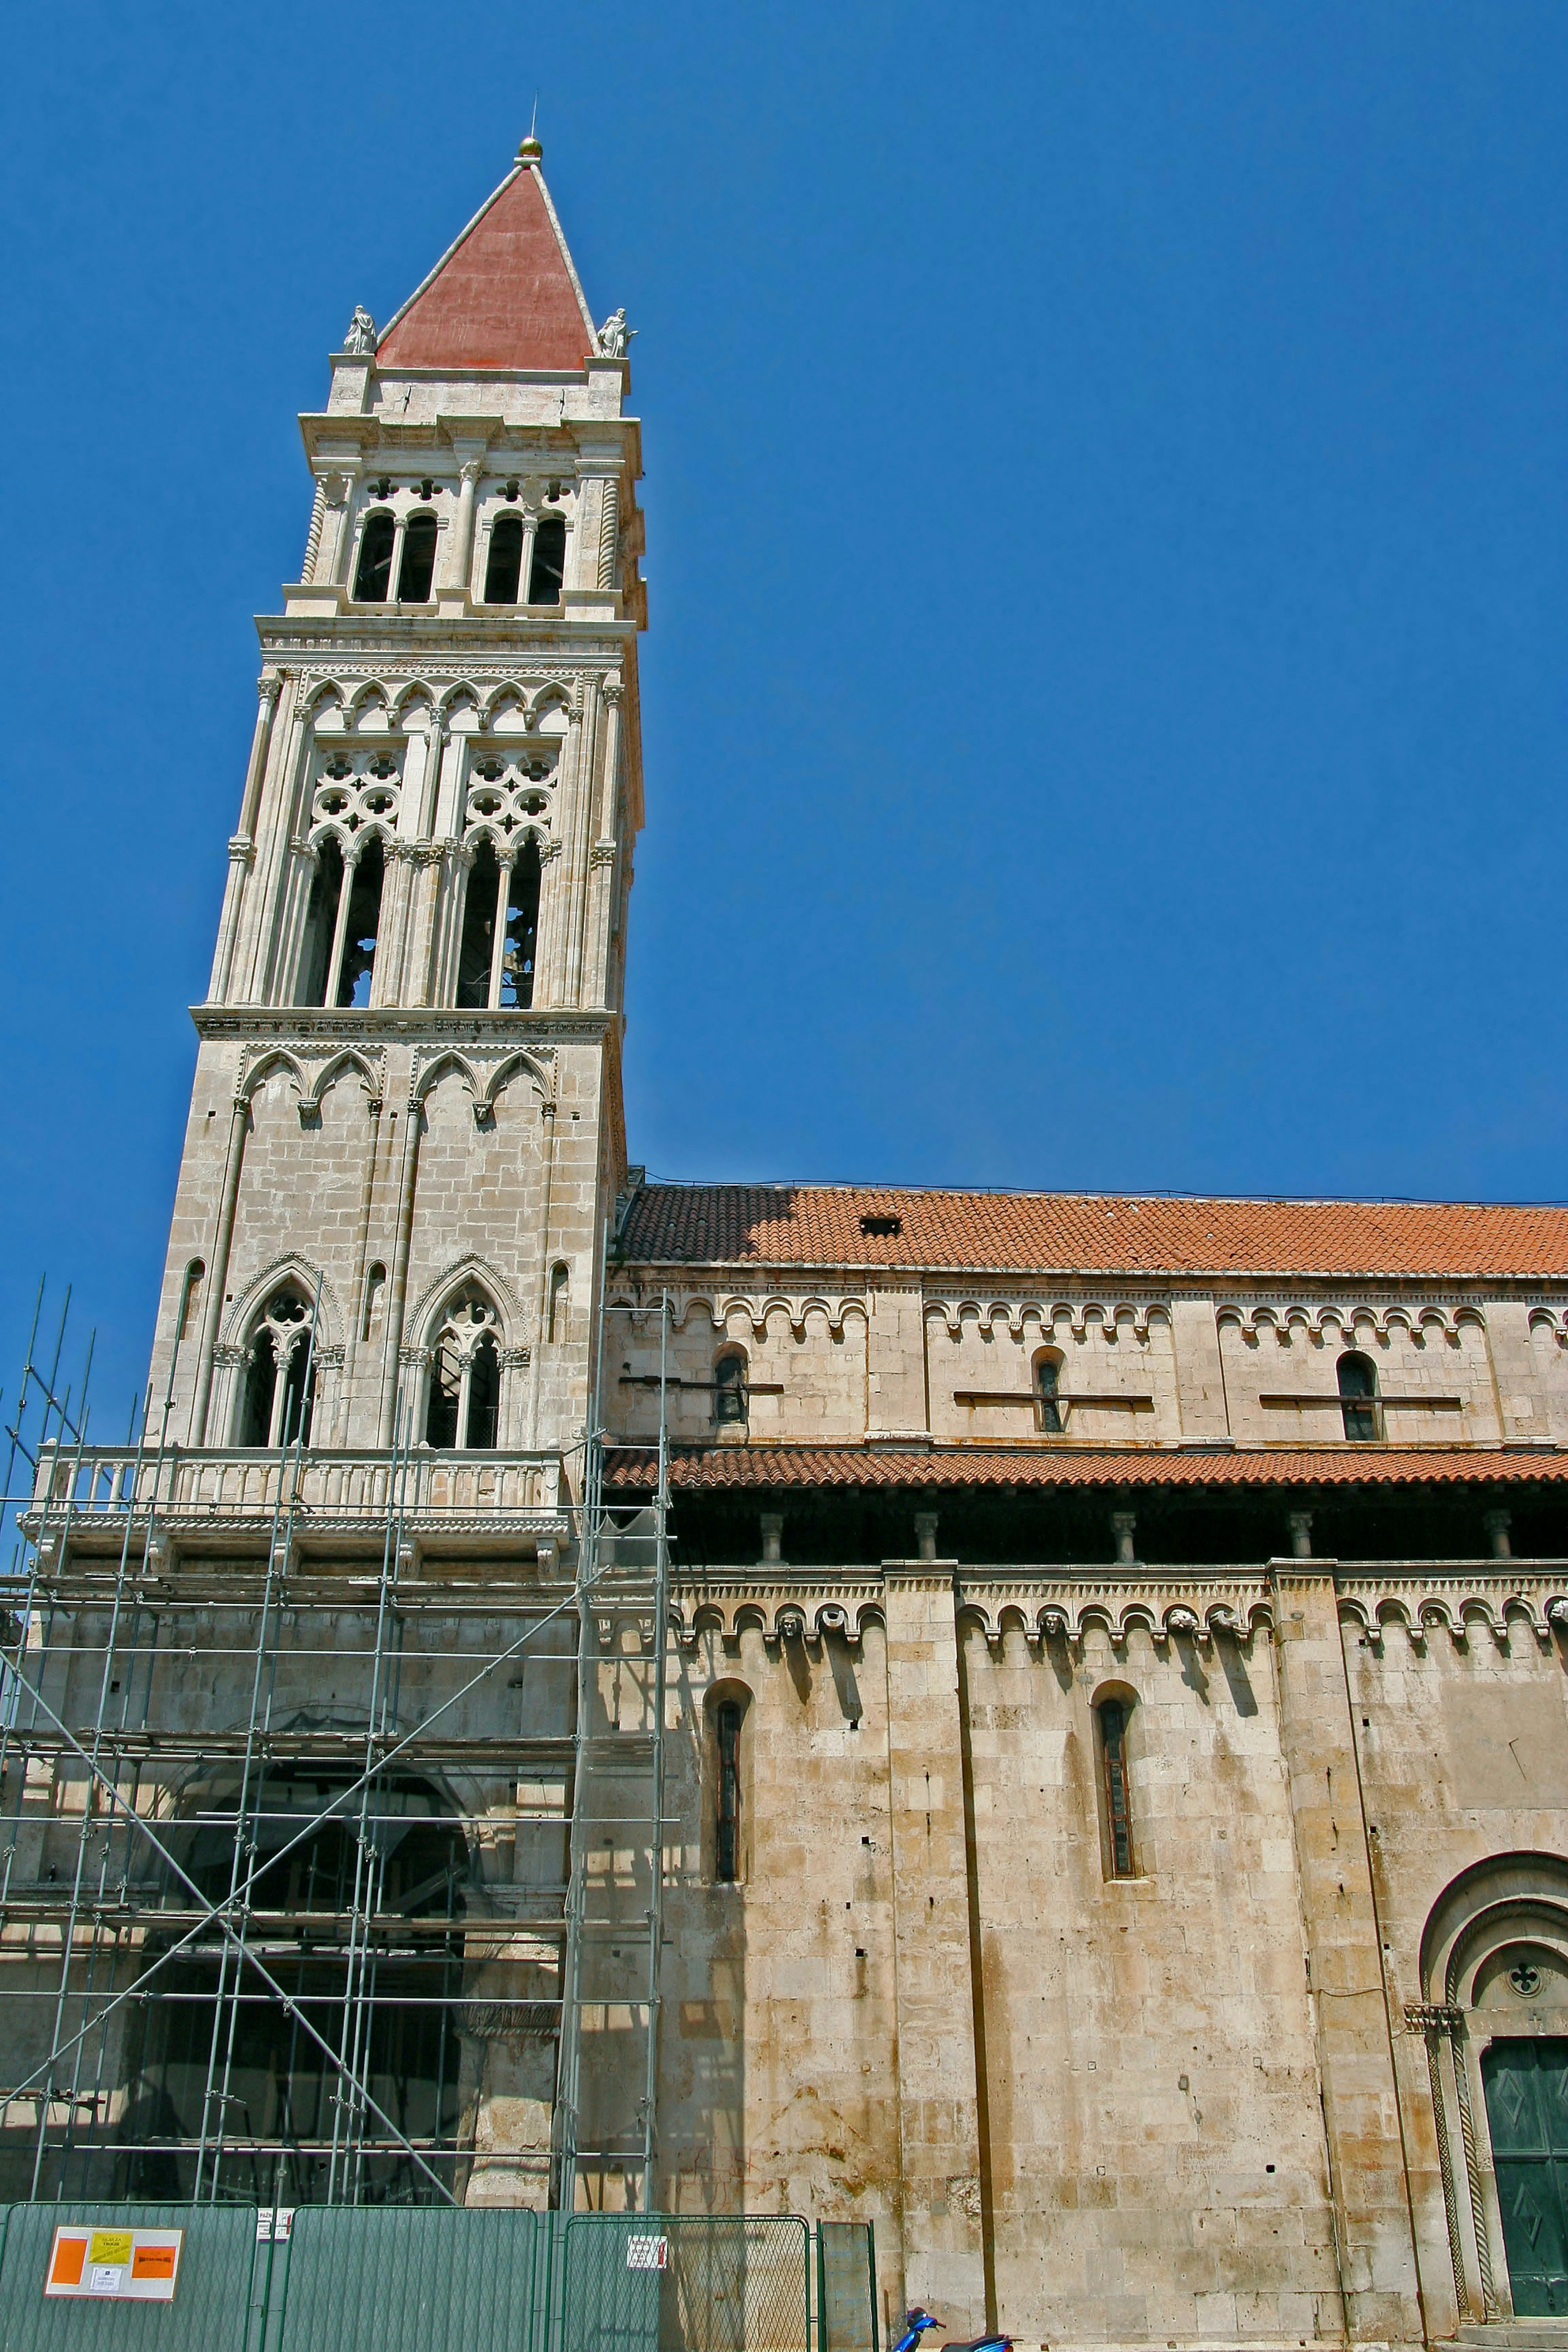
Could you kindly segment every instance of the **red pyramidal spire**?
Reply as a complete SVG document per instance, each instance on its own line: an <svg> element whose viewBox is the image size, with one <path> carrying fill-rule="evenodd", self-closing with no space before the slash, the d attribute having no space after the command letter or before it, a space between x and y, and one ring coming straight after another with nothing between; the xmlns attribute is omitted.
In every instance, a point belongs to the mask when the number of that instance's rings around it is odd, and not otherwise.
<svg viewBox="0 0 1568 2352"><path fill-rule="evenodd" d="M523 141L513 170L395 317L380 338L376 357L382 368L512 369L576 372L596 346L593 323L542 173L542 148L531 135Z"/></svg>

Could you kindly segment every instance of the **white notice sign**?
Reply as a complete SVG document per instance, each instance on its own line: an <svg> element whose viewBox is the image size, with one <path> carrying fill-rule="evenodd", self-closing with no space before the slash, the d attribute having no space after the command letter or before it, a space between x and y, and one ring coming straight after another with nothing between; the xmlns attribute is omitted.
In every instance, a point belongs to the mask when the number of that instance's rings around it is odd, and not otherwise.
<svg viewBox="0 0 1568 2352"><path fill-rule="evenodd" d="M130 2300L173 2302L184 2232L181 2230L121 2229L61 2224L54 2233L44 2290L46 2297L101 2297Z"/></svg>
<svg viewBox="0 0 1568 2352"><path fill-rule="evenodd" d="M635 2234L628 2237L626 2243L626 2268L630 2271L662 2272L668 2268L668 2240L666 2235Z"/></svg>

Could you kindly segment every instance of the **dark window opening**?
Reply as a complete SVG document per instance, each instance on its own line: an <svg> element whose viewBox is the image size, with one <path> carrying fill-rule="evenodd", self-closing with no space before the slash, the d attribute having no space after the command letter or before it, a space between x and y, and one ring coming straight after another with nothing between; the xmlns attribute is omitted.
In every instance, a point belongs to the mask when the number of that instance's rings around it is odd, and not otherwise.
<svg viewBox="0 0 1568 2352"><path fill-rule="evenodd" d="M310 1442L315 1391L315 1370L308 1309L298 1295L284 1291L272 1299L252 1346L247 1368L241 1421L241 1444L263 1448ZM284 1338L283 1355L279 1359L279 1334Z"/></svg>
<svg viewBox="0 0 1568 2352"><path fill-rule="evenodd" d="M736 1701L724 1701L716 1708L716 1729L718 1776L714 1876L718 1883L737 1884L740 1874L740 1741L742 1710Z"/></svg>
<svg viewBox="0 0 1568 2352"><path fill-rule="evenodd" d="M438 1451L456 1448L462 1388L462 1360L456 1347L448 1343L437 1349L432 1365L426 1434L428 1444Z"/></svg>
<svg viewBox="0 0 1568 2352"><path fill-rule="evenodd" d="M1109 1846L1113 1877L1130 1877L1135 1874L1131 1832L1131 1807L1126 1750L1127 1707L1115 1700L1104 1702L1099 1710L1101 1738L1102 1766Z"/></svg>
<svg viewBox="0 0 1568 2352"><path fill-rule="evenodd" d="M742 1354L730 1354L721 1359L714 1368L714 1419L716 1423L744 1424L748 1415L746 1388L747 1363Z"/></svg>
<svg viewBox="0 0 1568 2352"><path fill-rule="evenodd" d="M541 872L537 845L531 841L517 856L511 874L500 995L501 1005L525 1009L531 1006L534 988Z"/></svg>
<svg viewBox="0 0 1568 2352"><path fill-rule="evenodd" d="M343 863L341 845L335 835L328 835L320 845L310 893L300 982L296 1002L306 1006L324 1005L336 920L343 880Z"/></svg>
<svg viewBox="0 0 1568 2352"><path fill-rule="evenodd" d="M518 599L524 530L520 517L509 515L499 518L490 530L483 601L488 604L515 604Z"/></svg>
<svg viewBox="0 0 1568 2352"><path fill-rule="evenodd" d="M431 513L418 513L410 518L405 528L398 588L398 602L404 604L426 603L430 598L438 535L437 519Z"/></svg>
<svg viewBox="0 0 1568 2352"><path fill-rule="evenodd" d="M358 1800L345 1794L341 1814L310 1827L338 1791L332 1785L268 1776L246 1797L245 1826L257 1841L241 1857L258 1871L247 1899L259 1915L311 1915L310 1935L274 1937L268 1969L299 2014L247 1970L236 1989L232 1964L221 1973L214 1936L199 1937L181 1959L161 1968L134 2008L113 2194L121 2199L255 2200L262 2189L292 2203L325 2202L333 2166L342 2175L341 2082L331 2060L300 2025L301 2014L333 2053L342 2050L377 2105L448 2183L458 2136L461 2053L455 2004L462 1996L464 1917L469 1866L466 1840L434 1790L422 1781L378 1783L373 1800L369 1868L359 1841ZM360 2204L441 2203L441 2191L375 2119L367 2117L351 2172ZM211 1792L202 1822L172 1832L176 1856L209 1902L226 1899L232 1881L238 1791ZM362 2021L348 1993L363 1961L344 1922L363 1910L380 1924L369 1935L396 1948L375 1961ZM226 2086L228 2125L221 2158L213 2148L210 2081ZM198 2183L197 2153L205 2137L207 2160Z"/></svg>
<svg viewBox="0 0 1568 2352"><path fill-rule="evenodd" d="M543 516L536 526L527 598L530 604L554 604L560 601L564 570L566 526L563 517Z"/></svg>
<svg viewBox="0 0 1568 2352"><path fill-rule="evenodd" d="M464 1444L470 1450L494 1450L498 1442L500 1391L500 1356L494 1337L488 1333L476 1345L470 1361L467 1423Z"/></svg>
<svg viewBox="0 0 1568 2352"><path fill-rule="evenodd" d="M901 1234L902 1221L899 1215L887 1213L865 1213L859 1219L860 1231L865 1236L896 1237Z"/></svg>
<svg viewBox="0 0 1568 2352"><path fill-rule="evenodd" d="M182 1342L193 1334L197 1321L197 1309L205 1272L205 1262L198 1258L191 1261L185 1270L176 1338L177 1342Z"/></svg>
<svg viewBox="0 0 1568 2352"><path fill-rule="evenodd" d="M376 1261L369 1267L366 1277L362 1333L362 1340L370 1339L374 1322L386 1278L386 1269L382 1262Z"/></svg>
<svg viewBox="0 0 1568 2352"><path fill-rule="evenodd" d="M369 1005L382 898L384 859L381 839L375 835L366 844L353 866L336 1003L341 1007Z"/></svg>
<svg viewBox="0 0 1568 2352"><path fill-rule="evenodd" d="M1338 1366L1338 1390L1342 1402L1343 1432L1347 1441L1376 1441L1381 1435L1375 1366L1363 1355L1352 1352L1341 1357Z"/></svg>
<svg viewBox="0 0 1568 2352"><path fill-rule="evenodd" d="M389 511L374 510L367 517L362 538L353 593L356 602L384 603L390 600L390 579L395 535L395 519Z"/></svg>
<svg viewBox="0 0 1568 2352"><path fill-rule="evenodd" d="M489 1006L500 866L489 839L479 843L468 876L458 965L457 1006L481 1010Z"/></svg>
<svg viewBox="0 0 1568 2352"><path fill-rule="evenodd" d="M1044 1433L1061 1434L1064 1425L1058 1399L1059 1391L1060 1366L1053 1358L1043 1358L1037 1368L1037 1391L1038 1400L1039 1427Z"/></svg>

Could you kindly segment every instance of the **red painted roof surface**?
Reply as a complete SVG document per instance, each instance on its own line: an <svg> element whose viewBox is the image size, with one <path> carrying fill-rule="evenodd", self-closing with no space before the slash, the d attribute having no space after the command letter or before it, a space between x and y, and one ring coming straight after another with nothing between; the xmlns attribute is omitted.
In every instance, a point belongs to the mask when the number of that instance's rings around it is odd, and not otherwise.
<svg viewBox="0 0 1568 2352"><path fill-rule="evenodd" d="M572 372L581 368L593 347L591 330L537 170L521 167L510 177L382 337L376 355L380 367L520 368Z"/></svg>
<svg viewBox="0 0 1568 2352"><path fill-rule="evenodd" d="M1124 1490L1136 1487L1184 1487L1495 1485L1568 1481L1568 1453L1517 1447L1455 1449L1347 1445L1341 1448L1241 1448L1221 1451L1055 1448L994 1450L966 1447L894 1453L857 1446L731 1446L671 1450L671 1486L733 1490L813 1488L1074 1487ZM650 1454L630 1450L610 1454L605 1475L611 1487L644 1492L651 1482Z"/></svg>
<svg viewBox="0 0 1568 2352"><path fill-rule="evenodd" d="M1158 1197L882 1189L826 1185L654 1185L642 1186L629 1208L619 1245L626 1259L638 1263L982 1269L1031 1274L1201 1275L1224 1274L1568 1278L1568 1209L1478 1204ZM860 1220L865 1216L899 1218L898 1234L865 1234Z"/></svg>

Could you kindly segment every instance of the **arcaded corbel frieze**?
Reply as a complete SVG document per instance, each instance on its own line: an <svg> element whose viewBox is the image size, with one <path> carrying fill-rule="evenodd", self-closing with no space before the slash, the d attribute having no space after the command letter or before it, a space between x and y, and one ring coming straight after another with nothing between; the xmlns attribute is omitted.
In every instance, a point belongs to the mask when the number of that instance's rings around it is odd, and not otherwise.
<svg viewBox="0 0 1568 2352"><path fill-rule="evenodd" d="M1164 1295L1102 1292L1074 1298L1045 1292L997 1294L989 1288L944 1286L925 1295L924 1310L928 1323L942 1324L951 1341L960 1342L965 1324L988 1329L1005 1328L1014 1339L1023 1341L1032 1329L1037 1339L1049 1340L1065 1328L1072 1339L1080 1344L1095 1335L1112 1346L1126 1337L1147 1348L1152 1329L1170 1327L1169 1301Z"/></svg>
<svg viewBox="0 0 1568 2352"><path fill-rule="evenodd" d="M731 1641L748 1626L756 1628L769 1643L792 1639L816 1642L832 1635L858 1647L868 1624L884 1619L884 1581L879 1572L792 1570L781 1565L777 1571L676 1577L671 1591L671 1624L682 1647L692 1650L705 1630Z"/></svg>
<svg viewBox="0 0 1568 2352"><path fill-rule="evenodd" d="M1432 1632L1446 1632L1456 1647L1464 1647L1474 1634L1485 1634L1500 1649L1507 1647L1511 1628L1523 1628L1542 1649L1558 1634L1568 1636L1568 1563L1521 1564L1511 1560L1505 1570L1489 1573L1482 1568L1430 1569L1416 1563L1364 1572L1338 1569L1334 1577L1342 1625L1355 1629L1373 1647L1381 1644L1386 1626L1396 1623L1418 1648Z"/></svg>
<svg viewBox="0 0 1568 2352"><path fill-rule="evenodd" d="M1205 1649L1218 1634L1249 1643L1258 1626L1272 1626L1275 1608L1266 1574L1146 1570L1134 1576L963 1570L958 1576L958 1612L978 1625L994 1646L1014 1626L1036 1644L1065 1642L1079 1649L1089 1631L1098 1626L1120 1650L1135 1630L1144 1631L1159 1645L1189 1640Z"/></svg>
<svg viewBox="0 0 1568 2352"><path fill-rule="evenodd" d="M1283 1349L1300 1339L1312 1349L1375 1346L1386 1349L1397 1331L1419 1347L1440 1342L1458 1349L1465 1326L1485 1328L1484 1306L1476 1299L1455 1294L1426 1294L1413 1290L1403 1297L1372 1297L1342 1293L1337 1297L1309 1299L1285 1293L1221 1297L1215 1303L1215 1326L1236 1328L1248 1347L1258 1347L1268 1336Z"/></svg>

